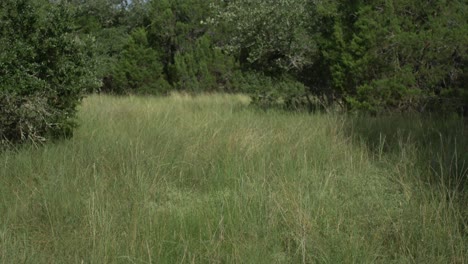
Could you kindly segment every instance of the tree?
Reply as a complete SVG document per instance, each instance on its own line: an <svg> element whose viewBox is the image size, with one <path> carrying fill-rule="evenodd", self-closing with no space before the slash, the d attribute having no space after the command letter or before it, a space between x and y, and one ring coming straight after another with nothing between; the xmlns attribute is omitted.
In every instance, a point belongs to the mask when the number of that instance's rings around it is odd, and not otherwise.
<svg viewBox="0 0 468 264"><path fill-rule="evenodd" d="M213 22L224 32L223 38L220 42L225 50L236 55L242 64L252 69L259 70L272 75L298 71L310 64L313 57L316 52L316 43L307 31L308 23L307 0L282 0L278 1L268 0L234 0L229 2L224 6L215 6L216 12Z"/></svg>
<svg viewBox="0 0 468 264"><path fill-rule="evenodd" d="M182 53L190 51L196 43L197 39L203 36L208 31L208 26L200 22L208 16L209 12L209 1L203 0L187 0L183 1L173 0L156 0L148 2L150 24L148 28L148 36L150 45L162 55L161 60L164 66L164 72L168 77L171 84L177 81L172 78L171 67L175 62L176 53Z"/></svg>
<svg viewBox="0 0 468 264"><path fill-rule="evenodd" d="M164 73L169 83L176 89L192 92L215 91L224 91L231 92L235 90L234 77L237 67L233 58L215 47L212 40L215 34L211 24L206 21L211 15L210 1L194 0L183 1L175 0L157 0L148 2L149 13L148 39L151 47L161 55L160 60L163 65Z"/></svg>
<svg viewBox="0 0 468 264"><path fill-rule="evenodd" d="M310 16L310 3L306 0L282 0L278 1L268 0L234 0L212 6L215 10L213 17L209 22L214 25L222 37L217 39L216 43L222 47L224 51L235 56L239 61L245 75L241 82L244 90L252 95L254 104L271 105L284 104L288 107L298 108L299 104L291 102L304 102L312 109L312 101L309 96L314 91L304 86L305 71L314 65L318 53L317 44L309 29L311 25Z"/></svg>
<svg viewBox="0 0 468 264"><path fill-rule="evenodd" d="M305 95L301 88L296 92L268 91L277 87L263 88L259 97L269 94L277 95L267 97L275 101L302 101L312 105L311 95L320 98L321 104L338 103L349 109L359 109L372 112L387 111L436 111L443 109L450 111L467 111L468 99L466 85L468 34L466 1L418 1L396 0L392 1L376 0L368 1L360 0L344 1L324 0L320 1L304 0L231 0L215 5L215 15L212 22L225 37L216 43L238 58L244 71L256 72L278 81L295 79L306 86Z"/></svg>
<svg viewBox="0 0 468 264"><path fill-rule="evenodd" d="M187 50L175 54L175 61L171 68L176 89L193 92L210 91L216 91L233 92L237 90L235 77L238 70L238 66L232 57L222 53L220 49L214 48L208 36L206 35L198 39L194 45Z"/></svg>
<svg viewBox="0 0 468 264"><path fill-rule="evenodd" d="M98 65L96 74L102 81L102 86L99 91L111 92L113 88L113 71L121 54L131 38L130 33L137 28L147 26L148 20L146 1L142 0L66 0L76 9L75 16L76 31L83 35L90 35L96 39L96 57Z"/></svg>
<svg viewBox="0 0 468 264"><path fill-rule="evenodd" d="M317 9L319 20L324 23L317 23L313 30L321 34L319 47L326 72L333 91L341 97L349 107L368 110L374 112L385 110L405 111L410 110L424 111L429 110L454 110L466 107L466 100L453 100L457 97L466 97L466 91L461 83L467 66L467 49L468 45L466 16L467 4L460 1L360 1L356 0L346 2L322 1Z"/></svg>
<svg viewBox="0 0 468 264"><path fill-rule="evenodd" d="M146 30L143 28L138 28L133 31L127 44L124 48L121 55L114 66L111 77L109 90L112 92L122 94L134 93L155 94L166 94L171 88L167 82L163 74L163 66L159 58L159 54L154 50L149 47Z"/></svg>

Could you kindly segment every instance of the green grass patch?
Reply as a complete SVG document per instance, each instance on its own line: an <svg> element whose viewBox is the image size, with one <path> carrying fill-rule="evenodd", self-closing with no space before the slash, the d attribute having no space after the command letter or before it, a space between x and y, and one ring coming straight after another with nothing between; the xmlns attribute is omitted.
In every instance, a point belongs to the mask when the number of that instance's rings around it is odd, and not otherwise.
<svg viewBox="0 0 468 264"><path fill-rule="evenodd" d="M444 131L445 120L400 119L396 118L367 119L320 114L313 115L275 111L259 111L248 107L248 99L239 95L210 95L193 97L175 95L165 98L91 96L84 101L79 113L81 125L72 139L36 148L26 148L0 153L0 263L375 263L466 263L468 259L468 238L465 178L466 133L463 122L453 121ZM437 130L445 148L441 152L433 139ZM412 127L423 122L419 129Z"/></svg>

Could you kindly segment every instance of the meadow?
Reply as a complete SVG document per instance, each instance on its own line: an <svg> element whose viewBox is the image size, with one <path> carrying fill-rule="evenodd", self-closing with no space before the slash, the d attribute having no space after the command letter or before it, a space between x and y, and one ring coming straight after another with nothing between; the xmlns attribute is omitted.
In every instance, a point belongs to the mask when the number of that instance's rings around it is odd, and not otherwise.
<svg viewBox="0 0 468 264"><path fill-rule="evenodd" d="M192 97L179 94L164 98L140 97L118 97L94 95L85 99L79 110L79 126L73 138L40 146L28 146L0 153L0 263L468 263L468 210L467 206L468 136L466 121L456 117L432 118L391 116L385 117L369 117L328 113L293 113L276 110L262 111L249 106L247 97L240 95L203 95Z"/></svg>

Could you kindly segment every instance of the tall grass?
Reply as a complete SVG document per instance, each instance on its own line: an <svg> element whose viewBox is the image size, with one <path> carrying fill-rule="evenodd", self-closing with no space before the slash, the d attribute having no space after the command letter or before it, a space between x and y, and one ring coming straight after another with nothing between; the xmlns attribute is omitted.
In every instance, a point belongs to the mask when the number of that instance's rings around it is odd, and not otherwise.
<svg viewBox="0 0 468 264"><path fill-rule="evenodd" d="M408 137L397 137L391 142L383 135L390 130L380 123L323 114L314 115L258 111L247 106L248 100L242 96L215 95L192 97L176 95L167 98L92 96L86 99L80 110L80 127L73 139L37 148L25 148L0 154L0 263L374 263L468 263L467 211L462 188L451 188L446 181L429 182L426 174L436 175L440 171L432 170L420 161L427 151ZM455 163L460 178L466 177L466 165ZM439 168L455 168L446 164L435 158ZM460 130L452 136L461 138L464 132ZM374 145L375 135L379 135L380 143Z"/></svg>

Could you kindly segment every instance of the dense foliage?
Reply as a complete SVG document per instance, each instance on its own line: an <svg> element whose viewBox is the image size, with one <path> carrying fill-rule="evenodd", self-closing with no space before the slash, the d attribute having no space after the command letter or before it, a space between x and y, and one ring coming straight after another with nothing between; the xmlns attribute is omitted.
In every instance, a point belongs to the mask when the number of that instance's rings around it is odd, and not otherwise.
<svg viewBox="0 0 468 264"><path fill-rule="evenodd" d="M81 31L96 36L99 49L100 75L103 80L102 90L119 94L136 93L164 94L172 90L184 91L194 93L211 91L244 92L252 95L253 102L266 106L278 105L291 108L307 106L311 110L336 104L350 110L356 109L376 113L384 111L445 111L468 112L468 94L466 86L468 45L467 6L466 1L424 1L402 0L389 1L377 0L370 1L256 0L207 1L197 0L166 0L134 1L116 0L82 1L70 0L80 11L77 20ZM142 42L136 41L135 34L141 35Z"/></svg>
<svg viewBox="0 0 468 264"><path fill-rule="evenodd" d="M108 80L108 85L113 85L107 88L118 94L137 93L160 94L167 92L170 88L163 75L163 65L158 59L159 57L157 52L149 47L147 35L146 31L142 28L138 28L131 34L128 42L124 47L109 76L113 80Z"/></svg>
<svg viewBox="0 0 468 264"><path fill-rule="evenodd" d="M462 1L408 1L352 1L346 4L340 4L330 1L325 11L318 11L319 16L324 17L319 21L329 21L328 26L318 25L318 31L323 35L320 49L331 80L331 87L344 98L350 106L375 111L383 108L401 110L415 109L421 111L428 109L438 110L442 107L452 110L466 108L468 91L462 80L466 79L468 37L467 16L467 3Z"/></svg>
<svg viewBox="0 0 468 264"><path fill-rule="evenodd" d="M52 3L48 1L16 0L5 0L0 3L0 106L0 141L4 144L31 140L35 142L39 142L51 138L71 135L72 130L75 125L74 119L76 107L83 95L83 91L99 84L93 77L93 57L91 43L86 39L74 34L72 9L64 3Z"/></svg>
<svg viewBox="0 0 468 264"><path fill-rule="evenodd" d="M234 84L238 66L233 56L227 56L214 43L212 39L215 34L210 24L203 20L211 16L210 1L195 0L185 1L174 1L170 0L156 1L137 1L102 0L98 1L71 1L79 11L77 22L80 26L80 32L93 35L97 40L99 69L98 74L103 80L102 91L120 94L136 93L151 94L166 94L171 90L192 92L215 91L234 91L238 88Z"/></svg>
<svg viewBox="0 0 468 264"><path fill-rule="evenodd" d="M337 105L349 110L362 110L374 113L388 111L449 112L468 113L467 67L468 63L468 6L465 1L361 0L346 1L280 0L233 0L229 1L203 0L132 0L67 0L59 1L5 0L0 5L0 36L2 47L0 53L1 138L11 141L21 141L34 138L42 140L46 135L62 135L71 133L75 108L84 91L93 91L98 83L92 76L97 75L101 82L100 91L121 94L130 93L164 95L174 90L192 93L209 92L243 92L251 95L253 102L265 107L278 106L297 109L306 107L310 110Z"/></svg>

